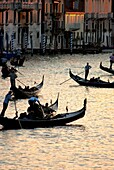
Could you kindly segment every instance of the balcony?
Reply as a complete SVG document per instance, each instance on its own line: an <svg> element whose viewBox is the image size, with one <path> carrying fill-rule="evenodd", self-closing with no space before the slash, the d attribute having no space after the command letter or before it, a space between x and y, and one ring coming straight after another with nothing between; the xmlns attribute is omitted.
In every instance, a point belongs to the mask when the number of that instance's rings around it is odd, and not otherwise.
<svg viewBox="0 0 114 170"><path fill-rule="evenodd" d="M14 2L10 3L10 9L13 10L17 10L22 9L22 3L20 2Z"/></svg>
<svg viewBox="0 0 114 170"><path fill-rule="evenodd" d="M68 23L70 24L65 24L65 27L66 31L75 31L80 29L80 23Z"/></svg>
<svg viewBox="0 0 114 170"><path fill-rule="evenodd" d="M98 14L100 13L97 13L97 18L100 19L108 19L108 14L102 13Z"/></svg>
<svg viewBox="0 0 114 170"><path fill-rule="evenodd" d="M91 13L85 13L84 17L85 15L85 19L90 19L91 17Z"/></svg>
<svg viewBox="0 0 114 170"><path fill-rule="evenodd" d="M42 8L42 4L36 3L34 3L34 9L37 10L41 10Z"/></svg>
<svg viewBox="0 0 114 170"><path fill-rule="evenodd" d="M4 11L9 9L10 8L10 4L5 2L6 3L1 2L3 3L0 3L0 11Z"/></svg>
<svg viewBox="0 0 114 170"><path fill-rule="evenodd" d="M22 5L22 11L30 11L34 9L34 4L33 3L23 2Z"/></svg>

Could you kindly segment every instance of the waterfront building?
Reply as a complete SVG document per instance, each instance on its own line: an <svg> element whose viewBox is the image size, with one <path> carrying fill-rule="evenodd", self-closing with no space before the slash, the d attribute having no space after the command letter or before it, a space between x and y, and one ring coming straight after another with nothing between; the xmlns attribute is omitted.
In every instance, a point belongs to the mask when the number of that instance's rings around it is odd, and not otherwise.
<svg viewBox="0 0 114 170"><path fill-rule="evenodd" d="M84 0L76 0L78 1L74 0L65 0L65 30L67 33L67 35L71 34L72 32L73 36L73 46L75 49L77 45L81 45L83 44L84 34L84 24L85 4ZM66 36L68 37L70 36ZM67 42L66 44L68 44Z"/></svg>
<svg viewBox="0 0 114 170"><path fill-rule="evenodd" d="M11 48L12 40L14 45L13 49L19 48L24 49L26 44L27 48L31 48L31 41L32 39L34 48L40 48L41 38L41 1L39 0L33 0L35 1L29 0L1 0L0 3L0 31L1 29L3 34L4 40L4 45L3 43L5 50L6 48L10 49ZM13 40L12 39L12 34L13 36Z"/></svg>
<svg viewBox="0 0 114 170"><path fill-rule="evenodd" d="M64 23L64 0L45 0L44 17L45 29L44 29L46 40L46 49L54 50L53 49L56 51L61 48L61 49L64 48L64 32L65 28Z"/></svg>
<svg viewBox="0 0 114 170"><path fill-rule="evenodd" d="M92 43L97 44L101 46L111 47L112 45L112 27L113 17L112 4L112 0L85 0L85 13L84 36L84 40L88 45L88 43Z"/></svg>

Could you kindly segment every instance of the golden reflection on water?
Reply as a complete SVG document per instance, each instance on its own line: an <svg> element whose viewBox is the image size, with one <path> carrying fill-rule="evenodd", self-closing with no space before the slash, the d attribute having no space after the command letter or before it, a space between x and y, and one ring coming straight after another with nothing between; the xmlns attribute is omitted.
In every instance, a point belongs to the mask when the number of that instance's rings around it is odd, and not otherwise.
<svg viewBox="0 0 114 170"><path fill-rule="evenodd" d="M79 73L83 71L86 63L89 62L92 67L90 71L89 77L100 76L104 80L114 81L113 77L99 69L99 65L102 60L105 66L109 65L108 61L109 54L95 55L77 55L49 56L35 56L28 58L23 67L18 70L25 75L24 76L18 73L18 79L26 85L33 86L34 82L40 83L43 75L44 75L44 86L39 96L41 103L50 102L51 98L53 102L56 100L58 92L60 93L59 100L59 108L58 113L66 112L66 106L68 106L69 112L80 109L83 105L84 98L87 98L87 109L85 117L72 123L68 126L50 128L44 129L40 128L31 130L18 130L0 131L0 169L5 170L5 169L32 170L76 170L90 170L94 169L101 170L110 170L114 169L113 157L114 149L114 120L114 90L110 89L88 88L79 86L75 81L69 80L61 85L59 84L70 78L68 72L70 67L74 73ZM4 96L9 89L9 78L5 80L1 79L0 84L1 91L0 100L1 109ZM28 100L18 100L16 103L19 113L25 111L28 105ZM14 117L15 111L14 103L10 102L9 106L6 112L6 116ZM84 76L84 72L80 76ZM18 81L16 85L20 85Z"/></svg>

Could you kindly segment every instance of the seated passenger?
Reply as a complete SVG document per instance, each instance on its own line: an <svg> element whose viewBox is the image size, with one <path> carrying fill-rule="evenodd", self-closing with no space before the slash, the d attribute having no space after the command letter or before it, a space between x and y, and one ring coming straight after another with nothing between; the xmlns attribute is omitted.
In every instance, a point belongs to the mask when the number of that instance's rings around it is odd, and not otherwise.
<svg viewBox="0 0 114 170"><path fill-rule="evenodd" d="M51 116L52 115L54 114L52 113L56 111L52 109L48 106L48 104L47 102L43 108L45 113Z"/></svg>
<svg viewBox="0 0 114 170"><path fill-rule="evenodd" d="M43 118L44 118L44 114L42 109L40 105L40 103L38 99L39 98L33 97L31 97L28 101L29 105L30 105L27 110L28 114L28 117L32 119Z"/></svg>
<svg viewBox="0 0 114 170"><path fill-rule="evenodd" d="M25 90L29 90L29 86L25 86Z"/></svg>
<svg viewBox="0 0 114 170"><path fill-rule="evenodd" d="M90 82L94 82L95 80L95 78L93 76L90 80Z"/></svg>

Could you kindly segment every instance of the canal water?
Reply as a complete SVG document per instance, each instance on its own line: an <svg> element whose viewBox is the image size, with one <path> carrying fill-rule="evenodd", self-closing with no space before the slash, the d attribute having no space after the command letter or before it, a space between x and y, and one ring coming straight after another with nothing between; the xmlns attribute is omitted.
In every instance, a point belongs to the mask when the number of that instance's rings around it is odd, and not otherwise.
<svg viewBox="0 0 114 170"><path fill-rule="evenodd" d="M66 106L68 106L68 111L75 111L82 108L84 99L87 98L87 109L84 117L63 127L41 128L26 130L25 129L15 130L0 131L0 170L71 170L114 170L114 89L104 89L79 86L76 82L71 79L62 84L60 84L69 78L69 69L71 69L74 74L80 74L80 76L84 77L84 67L88 61L92 67L88 77L101 77L101 79L112 82L114 78L112 75L103 71L99 67L101 60L104 66L109 66L109 58L110 54L90 54L88 55L74 54L72 55L38 56L40 55L28 56L22 68L17 68L19 72L17 73L18 77L17 86L20 85L25 86L20 83L21 82L26 85L33 86L35 82L39 84L42 79L43 74L44 76L44 85L39 97L41 103L43 104L50 101L52 99L53 103L56 99L59 92L59 106L58 113L62 113L66 112ZM1 92L0 97L0 106L1 110L5 94L8 92L10 83L8 78L4 80L1 78L0 87ZM19 113L26 111L28 104L28 100L19 100L15 103ZM5 116L11 117L15 117L15 107L13 102L10 102Z"/></svg>

